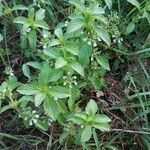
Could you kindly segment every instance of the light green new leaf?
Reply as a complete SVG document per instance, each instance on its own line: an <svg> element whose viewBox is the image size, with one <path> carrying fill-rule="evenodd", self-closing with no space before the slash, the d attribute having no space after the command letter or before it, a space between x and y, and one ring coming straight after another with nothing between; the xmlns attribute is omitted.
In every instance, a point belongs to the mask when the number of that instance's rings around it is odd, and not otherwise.
<svg viewBox="0 0 150 150"><path fill-rule="evenodd" d="M27 65L37 69L41 69L42 67L41 63L40 63L36 61L33 61L25 63L27 64Z"/></svg>
<svg viewBox="0 0 150 150"><path fill-rule="evenodd" d="M54 48L48 48L48 49L43 51L43 53L53 59L56 59L60 57L61 55L60 56L60 51L58 49Z"/></svg>
<svg viewBox="0 0 150 150"><path fill-rule="evenodd" d="M129 2L133 5L139 9L140 9L140 3L136 0L126 0Z"/></svg>
<svg viewBox="0 0 150 150"><path fill-rule="evenodd" d="M40 91L36 89L36 85L30 84L25 84L21 86L16 90L21 94L28 95L33 95L38 93Z"/></svg>
<svg viewBox="0 0 150 150"><path fill-rule="evenodd" d="M57 58L57 59L55 63L55 69L61 68L65 66L66 64L67 66L67 61L65 60L61 57Z"/></svg>
<svg viewBox="0 0 150 150"><path fill-rule="evenodd" d="M48 129L48 124L43 122L44 121L38 120L37 121L35 124L36 126L44 131L47 131Z"/></svg>
<svg viewBox="0 0 150 150"><path fill-rule="evenodd" d="M46 94L44 93L37 93L34 98L34 102L36 107L40 106L43 101L46 97Z"/></svg>
<svg viewBox="0 0 150 150"><path fill-rule="evenodd" d="M8 105L5 106L4 105L1 109L0 107L0 114L1 114L9 109L12 109L12 107Z"/></svg>
<svg viewBox="0 0 150 150"><path fill-rule="evenodd" d="M64 72L63 71L62 69L53 69L50 71L49 78L49 82L55 81L59 80L62 76Z"/></svg>
<svg viewBox="0 0 150 150"><path fill-rule="evenodd" d="M57 28L57 30L56 28L54 32L55 34L59 39L63 39L63 33L61 28Z"/></svg>
<svg viewBox="0 0 150 150"><path fill-rule="evenodd" d="M58 45L60 45L60 41L57 39L52 39L51 41L50 39L48 46L50 47Z"/></svg>
<svg viewBox="0 0 150 150"><path fill-rule="evenodd" d="M54 97L59 98L66 98L70 96L70 90L67 88L59 86L54 86L49 89L49 94Z"/></svg>
<svg viewBox="0 0 150 150"><path fill-rule="evenodd" d="M32 49L36 49L36 44L37 40L36 31L34 30L30 31L28 34L28 38L30 46Z"/></svg>
<svg viewBox="0 0 150 150"><path fill-rule="evenodd" d="M100 114L97 114L95 117L95 122L98 123L104 123L111 122L111 120L108 116Z"/></svg>
<svg viewBox="0 0 150 150"><path fill-rule="evenodd" d="M70 64L71 68L84 77L84 70L81 64L77 62L73 62L71 63Z"/></svg>
<svg viewBox="0 0 150 150"><path fill-rule="evenodd" d="M34 20L35 14L35 9L33 8L31 8L28 13L28 16L29 20Z"/></svg>
<svg viewBox="0 0 150 150"><path fill-rule="evenodd" d="M49 27L46 23L45 21L41 20L38 20L34 21L34 26L37 27L44 28L42 29L48 30L49 28Z"/></svg>
<svg viewBox="0 0 150 150"><path fill-rule="evenodd" d="M35 19L38 20L43 20L45 17L45 9L40 9L36 12Z"/></svg>
<svg viewBox="0 0 150 150"><path fill-rule="evenodd" d="M113 8L112 7L112 0L105 0L105 2L109 9Z"/></svg>
<svg viewBox="0 0 150 150"><path fill-rule="evenodd" d="M105 14L105 9L101 7L98 6L100 5L96 5L93 9L93 11L92 11L94 15L96 15Z"/></svg>
<svg viewBox="0 0 150 150"><path fill-rule="evenodd" d="M109 46L110 46L111 42L110 37L107 31L105 30L101 27L97 27L95 30L98 36Z"/></svg>
<svg viewBox="0 0 150 150"><path fill-rule="evenodd" d="M22 69L24 75L30 79L30 70L27 64L23 64Z"/></svg>
<svg viewBox="0 0 150 150"><path fill-rule="evenodd" d="M95 123L94 126L96 128L102 131L102 132L106 131L110 131L110 125L107 123L100 123L102 124Z"/></svg>
<svg viewBox="0 0 150 150"><path fill-rule="evenodd" d="M99 64L105 69L109 71L110 71L110 66L109 65L108 58L104 55L99 55L95 57L97 58L96 59Z"/></svg>
<svg viewBox="0 0 150 150"><path fill-rule="evenodd" d="M48 97L44 100L44 102L43 106L45 111L48 115L50 117L55 121L57 119L58 113L57 104L56 103L52 98Z"/></svg>
<svg viewBox="0 0 150 150"><path fill-rule="evenodd" d="M89 113L95 114L96 114L96 113L98 110L97 103L93 100L91 99L88 103L85 109L86 113L91 114Z"/></svg>
<svg viewBox="0 0 150 150"><path fill-rule="evenodd" d="M27 18L23 17L18 17L13 20L14 23L25 24L27 20Z"/></svg>
<svg viewBox="0 0 150 150"><path fill-rule="evenodd" d="M86 9L84 5L81 1L77 0L70 0L69 2L73 5L77 7L81 12L82 10L82 12Z"/></svg>
<svg viewBox="0 0 150 150"><path fill-rule="evenodd" d="M14 10L28 10L28 8L23 5L19 4L17 5L16 5L11 9Z"/></svg>
<svg viewBox="0 0 150 150"><path fill-rule="evenodd" d="M84 21L81 19L77 19L72 21L69 23L67 30L67 34L68 33L74 32L80 29L84 26Z"/></svg>
<svg viewBox="0 0 150 150"><path fill-rule="evenodd" d="M84 143L90 139L92 135L91 127L87 125L86 125L81 134L81 141Z"/></svg>
<svg viewBox="0 0 150 150"><path fill-rule="evenodd" d="M135 23L134 22L130 22L127 27L126 32L127 35L133 32L135 27Z"/></svg>
<svg viewBox="0 0 150 150"><path fill-rule="evenodd" d="M74 55L77 55L78 57L79 51L78 47L74 44L70 43L71 44L67 44L65 47L65 50L69 52Z"/></svg>

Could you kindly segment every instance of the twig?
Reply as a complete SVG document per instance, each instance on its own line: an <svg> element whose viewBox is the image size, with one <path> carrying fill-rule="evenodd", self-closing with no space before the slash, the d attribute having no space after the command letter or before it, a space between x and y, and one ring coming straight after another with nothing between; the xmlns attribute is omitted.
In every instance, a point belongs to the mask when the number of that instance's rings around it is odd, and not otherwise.
<svg viewBox="0 0 150 150"><path fill-rule="evenodd" d="M109 131L115 132L113 131L118 132L122 132L131 133L144 134L150 135L150 132L138 131L134 130L130 130L118 129L112 129Z"/></svg>

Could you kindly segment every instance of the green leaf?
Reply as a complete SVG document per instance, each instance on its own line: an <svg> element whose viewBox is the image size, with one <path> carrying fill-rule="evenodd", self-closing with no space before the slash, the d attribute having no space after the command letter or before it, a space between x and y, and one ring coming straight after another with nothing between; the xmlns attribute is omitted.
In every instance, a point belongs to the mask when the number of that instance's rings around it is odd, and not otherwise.
<svg viewBox="0 0 150 150"><path fill-rule="evenodd" d="M65 66L66 64L67 66L67 61L65 60L61 57L57 58L57 59L55 63L55 69L61 68Z"/></svg>
<svg viewBox="0 0 150 150"><path fill-rule="evenodd" d="M55 121L57 119L58 113L57 104L56 103L52 98L48 97L44 100L44 102L43 106L45 111L48 115L50 117Z"/></svg>
<svg viewBox="0 0 150 150"><path fill-rule="evenodd" d="M31 8L28 13L28 16L29 20L34 20L35 14L35 9L33 8Z"/></svg>
<svg viewBox="0 0 150 150"><path fill-rule="evenodd" d="M40 106L43 101L46 97L46 94L44 93L37 93L34 98L34 102L36 107Z"/></svg>
<svg viewBox="0 0 150 150"><path fill-rule="evenodd" d="M58 80L62 77L63 73L64 73L62 69L53 69L50 71L49 78L49 82L57 81Z"/></svg>
<svg viewBox="0 0 150 150"><path fill-rule="evenodd" d="M81 134L81 140L84 144L87 140L88 142L91 137L92 135L91 127L87 125L86 125Z"/></svg>
<svg viewBox="0 0 150 150"><path fill-rule="evenodd" d="M7 106L2 106L4 107L0 108L0 114L1 114L7 110L10 109L12 109L12 107L8 105L5 105Z"/></svg>
<svg viewBox="0 0 150 150"><path fill-rule="evenodd" d="M69 132L64 132L60 135L59 140L59 142L62 144L64 140L67 140L65 139L69 136Z"/></svg>
<svg viewBox="0 0 150 150"><path fill-rule="evenodd" d="M105 2L109 9L111 10L112 6L112 0L105 0Z"/></svg>
<svg viewBox="0 0 150 150"><path fill-rule="evenodd" d="M102 131L102 132L106 131L110 131L110 125L107 123L100 123L102 124L95 123L94 126L96 128Z"/></svg>
<svg viewBox="0 0 150 150"><path fill-rule="evenodd" d="M13 20L14 23L25 24L27 20L27 18L23 17L18 17Z"/></svg>
<svg viewBox="0 0 150 150"><path fill-rule="evenodd" d="M74 44L70 43L65 46L65 50L69 52L74 55L77 55L78 57L79 51L79 50L77 46Z"/></svg>
<svg viewBox="0 0 150 150"><path fill-rule="evenodd" d="M76 19L76 20L71 21L68 26L67 30L67 34L68 33L74 32L82 28L84 24L84 21L80 19Z"/></svg>
<svg viewBox="0 0 150 150"><path fill-rule="evenodd" d="M48 48L48 49L43 51L43 53L53 59L56 59L61 56L60 53L60 51L58 49L54 48Z"/></svg>
<svg viewBox="0 0 150 150"><path fill-rule="evenodd" d="M71 63L70 64L71 68L84 77L84 70L81 64L77 62L73 62Z"/></svg>
<svg viewBox="0 0 150 150"><path fill-rule="evenodd" d="M41 70L41 71L38 77L38 82L42 85L47 85L48 83L51 70L50 66L48 62L45 62L42 67Z"/></svg>
<svg viewBox="0 0 150 150"><path fill-rule="evenodd" d="M21 94L28 95L33 95L38 93L39 91L38 89L37 91L36 85L32 84L25 84L21 86L16 90Z"/></svg>
<svg viewBox="0 0 150 150"><path fill-rule="evenodd" d="M27 64L27 65L37 69L41 69L42 67L41 63L40 63L36 61L33 61L25 63Z"/></svg>
<svg viewBox="0 0 150 150"><path fill-rule="evenodd" d="M30 46L32 49L36 49L36 44L37 40L36 31L34 30L30 31L28 34L28 38Z"/></svg>
<svg viewBox="0 0 150 150"><path fill-rule="evenodd" d="M111 42L110 37L107 31L105 30L101 27L97 27L95 30L98 36L109 46L111 45Z"/></svg>
<svg viewBox="0 0 150 150"><path fill-rule="evenodd" d="M93 100L91 99L88 103L85 109L86 113L91 114L89 113L95 114L96 114L96 113L98 110L97 103Z"/></svg>
<svg viewBox="0 0 150 150"><path fill-rule="evenodd" d="M90 60L88 59L91 57L92 51L92 46L87 44L87 42L85 45L84 43L80 49L79 54L79 62L84 65L87 65L88 64Z"/></svg>
<svg viewBox="0 0 150 150"><path fill-rule="evenodd" d="M49 26L47 25L45 21L41 20L36 20L35 22L34 20L34 25L35 27L39 27L45 29L45 30L49 30Z"/></svg>
<svg viewBox="0 0 150 150"><path fill-rule="evenodd" d="M57 30L56 28L54 32L55 34L60 40L63 39L63 33L61 28L57 28Z"/></svg>
<svg viewBox="0 0 150 150"><path fill-rule="evenodd" d="M45 9L40 9L36 12L35 19L38 20L43 20L45 17Z"/></svg>
<svg viewBox="0 0 150 150"><path fill-rule="evenodd" d="M140 3L136 0L126 0L129 2L133 5L139 9L140 9Z"/></svg>
<svg viewBox="0 0 150 150"><path fill-rule="evenodd" d="M28 8L23 5L19 4L17 5L16 5L11 9L14 10L28 10Z"/></svg>
<svg viewBox="0 0 150 150"><path fill-rule="evenodd" d="M93 72L93 73L91 77L91 81L93 85L95 88L96 89L100 89L102 87L101 84L100 78L98 73L97 72Z"/></svg>
<svg viewBox="0 0 150 150"><path fill-rule="evenodd" d="M70 90L67 88L59 86L54 86L49 89L49 94L54 97L59 98L66 98L70 96Z"/></svg>
<svg viewBox="0 0 150 150"><path fill-rule="evenodd" d="M80 96L80 90L76 88L71 88L70 93L71 91L71 95L68 100L68 106L71 112L72 111L76 108L75 100L76 102L77 98L81 97Z"/></svg>
<svg viewBox="0 0 150 150"><path fill-rule="evenodd" d="M96 58L97 62L105 69L109 71L110 71L110 66L109 65L108 58L104 55L97 55Z"/></svg>
<svg viewBox="0 0 150 150"><path fill-rule="evenodd" d="M73 5L77 7L80 11L84 12L85 8L86 9L84 5L81 1L77 0L70 0L69 2Z"/></svg>
<svg viewBox="0 0 150 150"><path fill-rule="evenodd" d="M127 27L126 31L126 35L127 35L133 32L135 28L135 23L134 22L130 22Z"/></svg>
<svg viewBox="0 0 150 150"><path fill-rule="evenodd" d="M60 45L60 41L57 39L54 39L50 40L50 41L48 45L50 47Z"/></svg>
<svg viewBox="0 0 150 150"><path fill-rule="evenodd" d="M100 114L96 114L95 118L95 122L98 123L104 123L111 122L111 120L108 116Z"/></svg>
<svg viewBox="0 0 150 150"><path fill-rule="evenodd" d="M36 126L44 131L47 131L48 129L48 124L43 122L44 121L38 120L37 121L35 124Z"/></svg>
<svg viewBox="0 0 150 150"><path fill-rule="evenodd" d="M93 11L92 11L94 15L98 15L105 14L105 9L101 7L98 6L100 5L96 5L93 9Z"/></svg>
<svg viewBox="0 0 150 150"><path fill-rule="evenodd" d="M29 80L30 78L30 70L27 64L23 64L22 68L23 74L27 77L28 77Z"/></svg>

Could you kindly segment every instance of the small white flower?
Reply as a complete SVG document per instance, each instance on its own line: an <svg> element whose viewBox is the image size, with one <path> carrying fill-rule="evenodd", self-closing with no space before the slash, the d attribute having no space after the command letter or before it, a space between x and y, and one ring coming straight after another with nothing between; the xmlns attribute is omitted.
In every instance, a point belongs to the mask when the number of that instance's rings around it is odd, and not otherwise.
<svg viewBox="0 0 150 150"><path fill-rule="evenodd" d="M13 76L15 74L12 72L11 71L10 76Z"/></svg>
<svg viewBox="0 0 150 150"><path fill-rule="evenodd" d="M33 109L32 114L35 114L36 112L36 110L34 110Z"/></svg>
<svg viewBox="0 0 150 150"><path fill-rule="evenodd" d="M123 38L120 38L120 41L123 41Z"/></svg>
<svg viewBox="0 0 150 150"><path fill-rule="evenodd" d="M39 118L39 115L37 114L33 116L36 118Z"/></svg>
<svg viewBox="0 0 150 150"><path fill-rule="evenodd" d="M77 77L75 76L73 76L73 79L77 79Z"/></svg>
<svg viewBox="0 0 150 150"><path fill-rule="evenodd" d="M3 93L4 93L8 90L5 89L7 88L3 89Z"/></svg>
<svg viewBox="0 0 150 150"><path fill-rule="evenodd" d="M113 35L111 36L114 38L117 36Z"/></svg>
<svg viewBox="0 0 150 150"><path fill-rule="evenodd" d="M54 100L58 100L58 98L56 97L54 97Z"/></svg>
<svg viewBox="0 0 150 150"><path fill-rule="evenodd" d="M37 124L35 123L37 123L37 119L33 119L33 123Z"/></svg>
<svg viewBox="0 0 150 150"><path fill-rule="evenodd" d="M27 118L26 116L24 119L25 121L29 119Z"/></svg>
<svg viewBox="0 0 150 150"><path fill-rule="evenodd" d="M90 41L88 41L87 44L90 45L93 43Z"/></svg>
<svg viewBox="0 0 150 150"><path fill-rule="evenodd" d="M86 42L88 39L87 38L83 38L83 42Z"/></svg>
<svg viewBox="0 0 150 150"><path fill-rule="evenodd" d="M84 125L81 125L81 128L84 128Z"/></svg>
<svg viewBox="0 0 150 150"><path fill-rule="evenodd" d="M101 39L99 38L96 40L101 41Z"/></svg>
<svg viewBox="0 0 150 150"><path fill-rule="evenodd" d="M97 47L97 43L95 41L93 44L94 47Z"/></svg>
<svg viewBox="0 0 150 150"><path fill-rule="evenodd" d="M69 85L69 88L72 88L72 85Z"/></svg>
<svg viewBox="0 0 150 150"><path fill-rule="evenodd" d="M64 76L63 75L63 79L66 79L68 77Z"/></svg>
<svg viewBox="0 0 150 150"><path fill-rule="evenodd" d="M85 32L81 31L81 35L85 34L83 33Z"/></svg>
<svg viewBox="0 0 150 150"><path fill-rule="evenodd" d="M62 84L65 86L68 84L65 82Z"/></svg>
<svg viewBox="0 0 150 150"><path fill-rule="evenodd" d="M78 84L75 80L74 83L75 85L79 85Z"/></svg>
<svg viewBox="0 0 150 150"><path fill-rule="evenodd" d="M116 43L116 39L113 39L113 43Z"/></svg>
<svg viewBox="0 0 150 150"><path fill-rule="evenodd" d="M43 34L43 37L46 38L49 36L47 34Z"/></svg>
<svg viewBox="0 0 150 150"><path fill-rule="evenodd" d="M46 49L47 47L47 45L45 45L44 44L43 49Z"/></svg>
<svg viewBox="0 0 150 150"><path fill-rule="evenodd" d="M70 71L69 73L68 71L68 75L71 75Z"/></svg>
<svg viewBox="0 0 150 150"><path fill-rule="evenodd" d="M30 126L34 125L33 124L32 119L29 123Z"/></svg>
<svg viewBox="0 0 150 150"><path fill-rule="evenodd" d="M30 32L31 30L31 28L28 28L26 32Z"/></svg>

